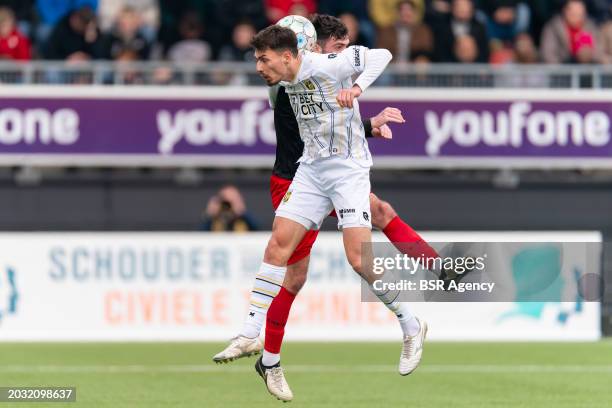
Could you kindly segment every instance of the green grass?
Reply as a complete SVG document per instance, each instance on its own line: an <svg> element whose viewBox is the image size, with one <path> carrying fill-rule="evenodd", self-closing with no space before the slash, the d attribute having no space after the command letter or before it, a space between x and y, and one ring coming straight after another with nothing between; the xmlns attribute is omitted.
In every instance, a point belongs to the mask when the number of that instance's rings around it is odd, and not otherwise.
<svg viewBox="0 0 612 408"><path fill-rule="evenodd" d="M585 408L612 407L612 341L603 341L596 343L427 343L420 368L410 376L402 377L395 373L400 344L386 343L286 343L283 352L283 365L295 396L292 407L424 407L431 408L526 407ZM252 368L256 359L252 358L221 366L212 365L210 358L223 345L212 343L158 343L104 344L96 343L28 344L0 343L0 386L77 386L77 403L0 403L0 407L148 407L258 407L283 405L268 394L263 383Z"/></svg>

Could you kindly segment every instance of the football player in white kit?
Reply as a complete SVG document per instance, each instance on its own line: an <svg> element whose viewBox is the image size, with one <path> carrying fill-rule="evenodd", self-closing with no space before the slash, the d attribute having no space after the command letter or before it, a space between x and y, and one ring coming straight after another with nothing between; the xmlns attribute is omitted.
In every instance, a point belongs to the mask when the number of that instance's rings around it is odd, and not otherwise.
<svg viewBox="0 0 612 408"><path fill-rule="evenodd" d="M289 189L276 212L269 242L258 274L273 283L284 275L287 261L307 230L318 228L333 208L338 215L338 227L342 230L347 259L355 271L371 284L375 280L366 265L362 265L362 244L371 242L370 195L369 171L373 161L366 141L358 105L356 98L379 77L391 59L389 50L353 46L338 54L298 53L296 37L292 30L274 25L263 30L252 39L258 72L270 87L279 83L285 87L300 128L300 135L305 145L300 165ZM280 366L280 355L266 352L257 362L256 369L265 381L268 390L279 399L287 401L293 397ZM418 365L427 328L425 322L421 322L418 335L410 337L409 344L404 344L403 358L400 360L400 370L411 373ZM411 314L405 309L406 305L397 301L397 294L372 290L389 309L395 313L403 330L402 316Z"/></svg>

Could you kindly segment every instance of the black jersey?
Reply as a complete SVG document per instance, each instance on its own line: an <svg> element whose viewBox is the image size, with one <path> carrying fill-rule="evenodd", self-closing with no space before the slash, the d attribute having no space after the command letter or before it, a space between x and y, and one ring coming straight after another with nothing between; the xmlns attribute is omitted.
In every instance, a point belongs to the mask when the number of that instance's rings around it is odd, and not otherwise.
<svg viewBox="0 0 612 408"><path fill-rule="evenodd" d="M275 163L273 170L274 175L287 179L293 179L299 165L298 160L303 155L304 145L300 136L298 124L285 89L281 86L278 91L274 109L274 122L277 142ZM366 137L372 137L372 129L370 119L364 119L363 123Z"/></svg>

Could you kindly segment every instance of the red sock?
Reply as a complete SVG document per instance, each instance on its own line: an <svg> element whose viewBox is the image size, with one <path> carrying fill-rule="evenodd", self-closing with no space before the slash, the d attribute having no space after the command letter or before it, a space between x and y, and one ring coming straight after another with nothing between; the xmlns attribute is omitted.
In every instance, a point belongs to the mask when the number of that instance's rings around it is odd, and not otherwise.
<svg viewBox="0 0 612 408"><path fill-rule="evenodd" d="M395 216L384 229L383 232L387 237L396 247L401 252L411 257L418 258L438 258L439 254L427 242L423 240L419 234L415 231L398 216Z"/></svg>
<svg viewBox="0 0 612 408"><path fill-rule="evenodd" d="M273 300L267 312L266 323L264 349L269 352L276 354L280 353L284 333L284 329L287 322L292 303L296 296L288 291L283 287L281 287L280 291Z"/></svg>

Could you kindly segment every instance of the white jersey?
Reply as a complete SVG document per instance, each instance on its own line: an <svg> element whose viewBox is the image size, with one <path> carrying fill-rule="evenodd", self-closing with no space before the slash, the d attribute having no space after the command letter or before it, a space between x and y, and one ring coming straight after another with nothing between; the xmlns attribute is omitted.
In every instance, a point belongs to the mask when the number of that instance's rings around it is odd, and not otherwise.
<svg viewBox="0 0 612 408"><path fill-rule="evenodd" d="M372 165L371 156L366 139L358 104L355 99L353 108L341 108L335 99L341 89L350 89L355 83L364 91L380 74L391 59L391 54L386 50L381 49L373 50L360 46L352 46L337 54L323 54L304 52L299 70L294 81L279 83L284 86L297 119L301 137L305 145L303 154L299 162L310 163L319 158L338 156L355 159L367 165ZM353 77L358 74L362 74L354 81Z"/></svg>

